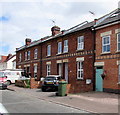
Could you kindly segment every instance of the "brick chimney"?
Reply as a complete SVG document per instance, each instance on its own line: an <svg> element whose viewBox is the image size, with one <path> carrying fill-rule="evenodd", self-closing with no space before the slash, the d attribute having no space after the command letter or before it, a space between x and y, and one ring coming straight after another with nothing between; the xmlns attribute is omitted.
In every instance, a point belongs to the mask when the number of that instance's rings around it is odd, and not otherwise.
<svg viewBox="0 0 120 115"><path fill-rule="evenodd" d="M53 26L51 29L52 32L52 36L54 36L60 33L60 27L56 26Z"/></svg>
<svg viewBox="0 0 120 115"><path fill-rule="evenodd" d="M94 23L97 24L95 23L99 20L98 19L94 19Z"/></svg>
<svg viewBox="0 0 120 115"><path fill-rule="evenodd" d="M30 45L31 43L31 39L30 38L26 38L25 41L25 45Z"/></svg>

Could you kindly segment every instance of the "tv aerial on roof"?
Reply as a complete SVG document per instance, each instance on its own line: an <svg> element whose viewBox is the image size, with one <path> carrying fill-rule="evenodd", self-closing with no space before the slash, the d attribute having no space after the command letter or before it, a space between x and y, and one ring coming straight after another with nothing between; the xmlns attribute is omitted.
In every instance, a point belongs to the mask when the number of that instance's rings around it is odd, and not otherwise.
<svg viewBox="0 0 120 115"><path fill-rule="evenodd" d="M55 20L53 20L51 19L52 22L55 27L56 23Z"/></svg>

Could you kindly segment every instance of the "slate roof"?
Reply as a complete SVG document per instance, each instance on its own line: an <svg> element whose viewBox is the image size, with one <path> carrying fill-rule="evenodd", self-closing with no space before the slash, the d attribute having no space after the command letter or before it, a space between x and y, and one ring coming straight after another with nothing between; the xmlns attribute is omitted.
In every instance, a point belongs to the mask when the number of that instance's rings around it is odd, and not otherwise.
<svg viewBox="0 0 120 115"><path fill-rule="evenodd" d="M104 20L99 23L100 24L95 25L95 27L98 27L106 25L114 22L118 22L119 24L120 18L120 9L119 8L113 11L115 12L109 16L105 19L103 18L106 16L102 17ZM97 20L99 21L101 19L102 18L99 19Z"/></svg>
<svg viewBox="0 0 120 115"><path fill-rule="evenodd" d="M120 21L120 9L119 8L106 15L98 19L97 20L95 24L95 21L89 22L86 21L69 29L68 30L64 30L63 34L61 31L59 34L58 34L54 36L47 36L38 40L31 42L31 44L27 46L25 45L19 48L18 47L16 51L20 51L20 50L34 46L49 40L59 37L69 34L75 32L85 29L93 27L96 28L100 26L101 26L111 23L115 22Z"/></svg>
<svg viewBox="0 0 120 115"><path fill-rule="evenodd" d="M31 44L27 46L25 45L19 48L18 47L16 51L19 51L24 49L27 48L34 46L49 40L52 39L66 35L71 33L85 29L90 27L94 25L94 21L92 22L88 22L86 21L84 22L69 29L64 31L63 33L61 32L58 34L54 36L47 36L36 41L31 42Z"/></svg>

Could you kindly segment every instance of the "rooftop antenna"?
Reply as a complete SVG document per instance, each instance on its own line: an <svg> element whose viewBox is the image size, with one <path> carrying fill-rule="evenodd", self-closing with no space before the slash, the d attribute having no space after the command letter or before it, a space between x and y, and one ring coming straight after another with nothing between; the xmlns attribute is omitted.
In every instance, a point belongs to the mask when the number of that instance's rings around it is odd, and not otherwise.
<svg viewBox="0 0 120 115"><path fill-rule="evenodd" d="M55 20L51 20L54 26L55 26L55 22L56 24Z"/></svg>
<svg viewBox="0 0 120 115"><path fill-rule="evenodd" d="M89 13L95 16L95 13L91 11L89 11Z"/></svg>

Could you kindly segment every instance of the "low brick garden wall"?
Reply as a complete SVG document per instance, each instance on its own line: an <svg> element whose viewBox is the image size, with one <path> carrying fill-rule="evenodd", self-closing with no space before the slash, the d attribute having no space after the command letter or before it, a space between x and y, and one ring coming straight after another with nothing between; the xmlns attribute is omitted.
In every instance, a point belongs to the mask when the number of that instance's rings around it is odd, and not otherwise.
<svg viewBox="0 0 120 115"><path fill-rule="evenodd" d="M15 86L23 87L26 88L30 88L30 79L25 79L27 80L15 80Z"/></svg>
<svg viewBox="0 0 120 115"><path fill-rule="evenodd" d="M41 86L41 81L36 81L35 78L31 78L30 81L30 88L32 89L36 88L40 88Z"/></svg>

